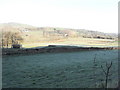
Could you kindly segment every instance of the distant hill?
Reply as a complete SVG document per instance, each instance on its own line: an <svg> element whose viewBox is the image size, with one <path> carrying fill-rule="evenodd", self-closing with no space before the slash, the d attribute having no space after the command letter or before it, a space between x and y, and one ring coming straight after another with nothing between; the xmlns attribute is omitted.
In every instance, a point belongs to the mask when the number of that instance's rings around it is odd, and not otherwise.
<svg viewBox="0 0 120 90"><path fill-rule="evenodd" d="M45 35L51 36L55 36L53 35L58 36L62 36L73 37L77 37L90 38L94 38L109 39L114 39L118 37L117 34L113 33L106 33L95 31L88 30L82 29L74 29L64 28L48 27L37 27L25 24L23 24L11 22L12 23L4 23L0 24L0 30L7 31L16 31L21 33L24 34L24 32L33 32L38 31L42 32L38 35L42 36L43 34L43 38ZM40 35L41 33L42 35Z"/></svg>
<svg viewBox="0 0 120 90"><path fill-rule="evenodd" d="M35 28L35 27L30 25L17 23L13 22L9 22L11 23L2 23L1 22L0 27L7 27L10 26L8 27L21 28Z"/></svg>
<svg viewBox="0 0 120 90"><path fill-rule="evenodd" d="M106 33L95 31L83 29L75 29L67 28L51 27L37 27L25 24L15 23L11 22L13 23L4 23L0 24L0 40L2 37L1 38L2 34L1 32L3 31L4 32L9 32L7 31L14 32L19 32L22 37L24 41L22 43L23 47L28 48L32 47L36 47L50 45L56 44L59 45L81 45L104 46L117 46L118 44L118 35L114 33Z"/></svg>

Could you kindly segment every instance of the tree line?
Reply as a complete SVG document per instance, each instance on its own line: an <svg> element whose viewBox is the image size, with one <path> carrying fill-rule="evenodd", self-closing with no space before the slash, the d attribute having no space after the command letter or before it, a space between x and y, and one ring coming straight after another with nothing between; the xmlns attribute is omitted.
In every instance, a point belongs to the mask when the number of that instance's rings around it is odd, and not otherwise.
<svg viewBox="0 0 120 90"><path fill-rule="evenodd" d="M1 47L4 48L8 48L12 46L14 44L21 44L23 41L23 39L19 32L14 32L8 31L10 32L2 32L2 37L1 35L2 40L1 38L2 43Z"/></svg>

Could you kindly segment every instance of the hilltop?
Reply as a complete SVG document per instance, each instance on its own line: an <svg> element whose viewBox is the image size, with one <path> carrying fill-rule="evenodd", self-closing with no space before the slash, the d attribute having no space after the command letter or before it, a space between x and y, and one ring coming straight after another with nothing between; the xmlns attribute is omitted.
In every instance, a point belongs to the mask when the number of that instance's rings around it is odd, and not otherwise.
<svg viewBox="0 0 120 90"><path fill-rule="evenodd" d="M74 29L66 28L50 27L37 27L25 24L23 24L11 22L12 23L4 23L0 24L0 31L6 31L19 32L22 36L24 40L23 46L24 45L26 47L38 46L42 45L55 44L64 44L75 45L73 44L78 45L116 45L114 46L118 45L114 42L117 42L117 38L118 38L117 34L113 33L106 33L95 31L83 29Z"/></svg>

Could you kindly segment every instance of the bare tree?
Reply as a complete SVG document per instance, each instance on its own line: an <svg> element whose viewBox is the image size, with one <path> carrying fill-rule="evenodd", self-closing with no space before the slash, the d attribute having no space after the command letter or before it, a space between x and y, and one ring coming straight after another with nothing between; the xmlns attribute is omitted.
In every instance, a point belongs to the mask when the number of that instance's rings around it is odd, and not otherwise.
<svg viewBox="0 0 120 90"><path fill-rule="evenodd" d="M11 32L7 32L2 34L4 35L3 40L6 40L4 42L6 43L7 49L10 43L10 40Z"/></svg>
<svg viewBox="0 0 120 90"><path fill-rule="evenodd" d="M109 65L106 61L106 70L104 69L102 65L101 66L101 70L102 68L104 75L105 73L105 88L109 87L108 86L108 79L110 75L110 69L112 66L112 60L110 64Z"/></svg>
<svg viewBox="0 0 120 90"><path fill-rule="evenodd" d="M23 40L23 39L19 33L12 33L10 38L13 45L14 44L18 44L24 41Z"/></svg>
<svg viewBox="0 0 120 90"><path fill-rule="evenodd" d="M8 48L10 45L15 44L19 44L23 42L23 39L21 35L17 32L3 32L2 37L2 47L6 46Z"/></svg>

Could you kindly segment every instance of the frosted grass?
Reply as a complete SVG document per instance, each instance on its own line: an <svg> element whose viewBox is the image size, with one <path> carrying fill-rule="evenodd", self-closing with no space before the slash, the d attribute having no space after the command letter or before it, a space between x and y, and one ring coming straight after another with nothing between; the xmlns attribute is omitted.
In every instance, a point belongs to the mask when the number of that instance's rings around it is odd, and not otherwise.
<svg viewBox="0 0 120 90"><path fill-rule="evenodd" d="M109 80L109 87L115 87L117 86L118 76L118 51L116 50L98 50L100 51L95 50L93 51L82 51L78 52L62 53L49 53L43 54L27 55L23 55L11 56L3 57L3 88L11 88L9 87L16 88L14 87L19 88L80 88L99 87L104 78L104 75L100 67L100 65L106 66L105 65L106 60L108 62L112 61L113 63L113 65L111 69L112 74ZM97 54L96 59L97 65L95 69L93 67L93 60L95 56L95 54ZM95 75L93 74L95 71ZM97 84L97 86L94 85Z"/></svg>

